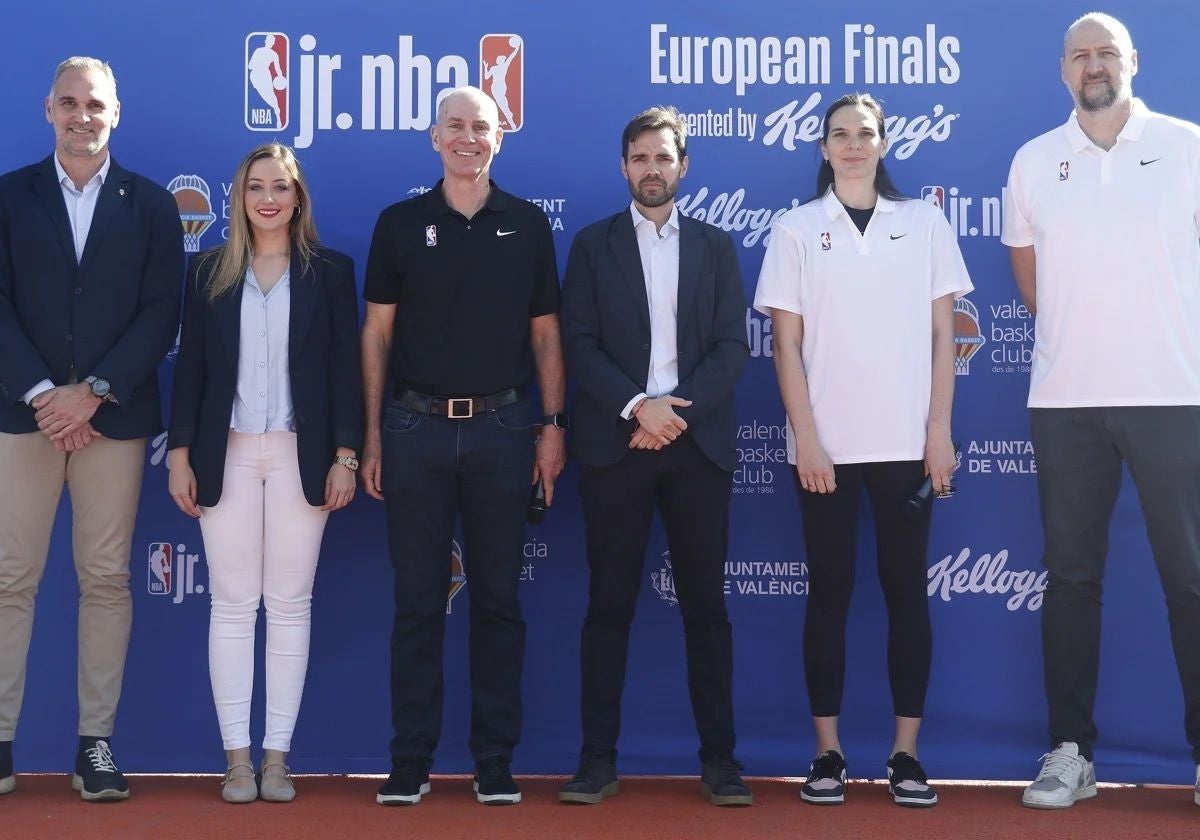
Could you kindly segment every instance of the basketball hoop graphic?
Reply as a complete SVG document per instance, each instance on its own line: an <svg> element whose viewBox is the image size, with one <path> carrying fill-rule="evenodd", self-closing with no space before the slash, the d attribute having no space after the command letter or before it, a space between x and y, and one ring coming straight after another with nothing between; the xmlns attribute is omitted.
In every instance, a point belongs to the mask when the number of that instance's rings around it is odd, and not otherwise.
<svg viewBox="0 0 1200 840"><path fill-rule="evenodd" d="M199 241L202 235L217 218L212 211L210 191L206 182L197 175L180 175L170 181L167 188L174 195L178 209L183 231L184 247L186 252L193 253L200 251Z"/></svg>

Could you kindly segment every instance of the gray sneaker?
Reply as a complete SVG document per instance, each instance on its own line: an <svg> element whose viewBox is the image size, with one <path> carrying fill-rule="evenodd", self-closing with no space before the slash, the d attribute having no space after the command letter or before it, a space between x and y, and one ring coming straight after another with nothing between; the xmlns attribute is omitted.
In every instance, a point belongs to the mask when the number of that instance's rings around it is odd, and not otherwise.
<svg viewBox="0 0 1200 840"><path fill-rule="evenodd" d="M1042 765L1036 780L1023 791L1022 804L1027 807L1042 809L1061 809L1070 807L1078 800L1095 797L1097 790L1093 763L1080 755L1078 745L1073 742L1062 742L1050 752L1042 756Z"/></svg>
<svg viewBox="0 0 1200 840"><path fill-rule="evenodd" d="M1198 763L1196 773L1196 780L1195 784L1194 801L1200 807L1200 765Z"/></svg>

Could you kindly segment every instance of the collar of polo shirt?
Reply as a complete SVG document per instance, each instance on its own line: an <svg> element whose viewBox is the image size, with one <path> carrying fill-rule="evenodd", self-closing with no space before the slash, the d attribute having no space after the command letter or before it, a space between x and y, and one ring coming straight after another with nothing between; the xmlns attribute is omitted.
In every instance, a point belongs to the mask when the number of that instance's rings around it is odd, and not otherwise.
<svg viewBox="0 0 1200 840"><path fill-rule="evenodd" d="M424 194L424 198L435 210L438 214L445 215L456 214L461 215L446 203L442 187L445 179L439 179L433 188ZM483 206L492 211L503 211L507 206L504 194L495 182L489 179L489 196Z"/></svg>
<svg viewBox="0 0 1200 840"><path fill-rule="evenodd" d="M1131 112L1125 125L1119 133L1118 138L1133 142L1139 141L1149 118L1149 110L1140 99L1133 98ZM1079 152L1090 146L1094 145L1078 123L1077 111L1073 110L1063 127L1073 150Z"/></svg>
<svg viewBox="0 0 1200 840"><path fill-rule="evenodd" d="M836 218L840 215L847 215L845 207L837 196L832 186L821 200L822 206L826 214L831 220ZM879 195L874 209L879 212L888 213L895 211L896 202Z"/></svg>

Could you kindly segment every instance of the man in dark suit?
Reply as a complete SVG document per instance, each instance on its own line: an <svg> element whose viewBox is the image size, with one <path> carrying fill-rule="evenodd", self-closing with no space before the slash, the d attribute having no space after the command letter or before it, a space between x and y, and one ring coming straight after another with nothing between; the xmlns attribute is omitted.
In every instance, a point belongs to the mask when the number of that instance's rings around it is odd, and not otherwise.
<svg viewBox="0 0 1200 840"><path fill-rule="evenodd" d="M145 458L145 440L162 429L156 367L172 344L178 323L183 257L179 216L169 192L118 165L107 152L110 132L119 123L120 105L111 68L98 59L74 57L59 64L44 109L56 135L56 152L41 162L0 176L0 794L13 790L12 744L22 699L35 596L45 565L53 522L64 484L69 484L73 511L73 546L80 591L78 684L80 742L72 784L85 800L125 799L130 791L114 760L110 744L131 627L130 550Z"/></svg>
<svg viewBox="0 0 1200 840"><path fill-rule="evenodd" d="M673 199L688 166L685 126L674 108L652 108L636 116L623 130L621 168L633 197L632 206L581 231L573 243L563 284L562 327L567 363L579 384L574 420L573 452L579 463L591 578L588 610L582 632L582 703L583 745L579 770L560 792L562 801L595 803L618 791L615 759L629 636L654 509L658 508L666 529L686 638L689 689L701 743L702 789L715 805L747 805L753 802L734 756L731 629L724 602L724 577L732 471L736 467L734 388L748 355L744 323L746 306L734 246L727 233L679 214Z"/></svg>

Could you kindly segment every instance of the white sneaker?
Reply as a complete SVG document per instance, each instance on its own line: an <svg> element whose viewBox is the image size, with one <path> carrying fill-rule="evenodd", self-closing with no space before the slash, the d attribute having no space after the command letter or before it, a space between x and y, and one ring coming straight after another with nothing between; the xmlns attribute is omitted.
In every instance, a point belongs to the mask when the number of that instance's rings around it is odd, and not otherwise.
<svg viewBox="0 0 1200 840"><path fill-rule="evenodd" d="M1042 765L1036 780L1023 791L1022 804L1027 807L1042 809L1060 809L1070 807L1078 800L1094 797L1097 791L1093 762L1087 760L1080 755L1078 745L1073 742L1062 742L1050 752L1042 756Z"/></svg>

